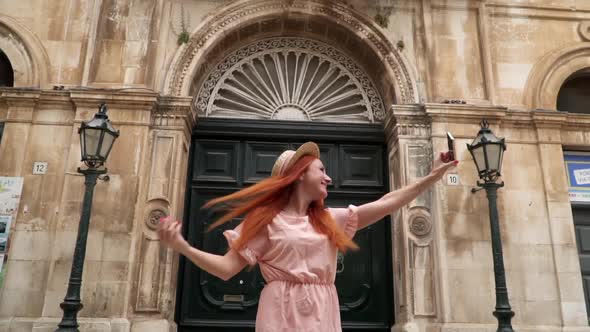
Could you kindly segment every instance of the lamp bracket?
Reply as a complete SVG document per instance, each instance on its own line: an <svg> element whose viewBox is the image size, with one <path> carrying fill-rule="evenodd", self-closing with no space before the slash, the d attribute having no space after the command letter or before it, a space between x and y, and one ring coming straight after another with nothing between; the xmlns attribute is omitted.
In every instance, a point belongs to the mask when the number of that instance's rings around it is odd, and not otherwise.
<svg viewBox="0 0 590 332"><path fill-rule="evenodd" d="M477 181L477 186L480 188L472 188L470 192L475 193L483 189L485 189L485 187L495 186L499 188L504 187L504 183L503 181L498 183L499 182L491 181L485 181L483 182Z"/></svg>
<svg viewBox="0 0 590 332"><path fill-rule="evenodd" d="M479 191L485 189L482 187L478 187L480 188L472 188L471 191L473 193L475 193Z"/></svg>

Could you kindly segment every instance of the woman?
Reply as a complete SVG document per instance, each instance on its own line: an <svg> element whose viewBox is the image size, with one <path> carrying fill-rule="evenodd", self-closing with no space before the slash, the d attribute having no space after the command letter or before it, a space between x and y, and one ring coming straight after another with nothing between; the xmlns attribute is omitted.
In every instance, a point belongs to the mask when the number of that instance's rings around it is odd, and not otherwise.
<svg viewBox="0 0 590 332"><path fill-rule="evenodd" d="M244 221L233 230L223 232L228 241L230 249L224 256L210 254L190 246L181 235L181 224L168 218L161 220L158 231L161 242L186 257L203 270L224 280L228 280L248 265L252 266L258 263L266 284L260 295L256 324L256 332L310 332L314 331L331 332L340 332L341 328L338 299L335 286L337 250L359 249L352 240L356 231L373 224L411 201L441 178L449 168L456 166L458 161L448 161L448 153L442 155L431 173L416 183L389 193L376 201L356 207L351 205L347 208L325 208L323 203L327 195L327 187L331 180L319 158L320 154L318 146L312 142L307 142L295 151L287 150L279 156L273 167L271 177L231 195L212 200L204 207L211 207L223 203L229 211L209 228L214 228L240 215L245 215Z"/></svg>

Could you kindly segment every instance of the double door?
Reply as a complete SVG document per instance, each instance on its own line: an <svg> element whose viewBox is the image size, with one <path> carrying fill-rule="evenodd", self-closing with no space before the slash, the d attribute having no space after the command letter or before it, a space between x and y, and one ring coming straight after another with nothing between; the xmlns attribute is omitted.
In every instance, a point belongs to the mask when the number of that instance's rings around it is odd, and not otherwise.
<svg viewBox="0 0 590 332"><path fill-rule="evenodd" d="M329 187L326 207L345 207L349 204L359 205L380 198L388 190L386 151L381 127L362 125L332 125L294 122L225 120L202 120L193 135L184 225L185 236L192 245L211 253L224 254L228 248L222 232L238 225L242 219L237 219L210 232L205 230L220 215L201 208L208 200L232 193L269 176L276 158L286 149L295 149L307 140L312 140L319 144L322 160L333 182ZM393 302L391 256L390 223L388 218L356 233L354 240L362 250L338 255L336 285L339 296L341 315L344 331L388 331L393 323ZM179 331L253 331L259 295L265 284L257 266L252 270L246 269L225 282L200 269L181 256L176 315Z"/></svg>

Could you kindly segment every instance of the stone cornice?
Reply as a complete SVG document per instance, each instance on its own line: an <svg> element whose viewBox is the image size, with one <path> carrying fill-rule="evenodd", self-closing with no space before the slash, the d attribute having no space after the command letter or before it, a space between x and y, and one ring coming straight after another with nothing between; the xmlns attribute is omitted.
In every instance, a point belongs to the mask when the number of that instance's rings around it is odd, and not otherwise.
<svg viewBox="0 0 590 332"><path fill-rule="evenodd" d="M104 102L108 103L110 107L125 109L141 109L148 110L156 106L160 94L153 91L135 91L132 89L115 90L101 89L81 89L59 90L48 90L17 88L0 88L0 98L8 103L9 106L23 107L42 106L60 106L60 108L65 106L88 107L97 107L99 103Z"/></svg>
<svg viewBox="0 0 590 332"><path fill-rule="evenodd" d="M107 89L71 89L69 91L71 100L74 102L77 107L96 107L100 102L105 102L112 108L130 109L139 110L150 110L156 107L159 94L155 91L140 89L142 90L128 89L117 89L113 90Z"/></svg>
<svg viewBox="0 0 590 332"><path fill-rule="evenodd" d="M405 104L401 105L391 105L391 112L396 118L405 116L413 118L416 117L423 117L427 116L425 112L424 105L422 104Z"/></svg>
<svg viewBox="0 0 590 332"><path fill-rule="evenodd" d="M113 120L116 124L143 125L166 130L182 130L189 136L197 120L191 103L193 97L162 96L156 92L147 90L125 89L110 90L106 89L85 89L51 90L16 88L0 88L0 105L4 106L0 116L9 122L33 122L37 112L54 111L63 111L76 113L76 109L96 109L100 103L106 102L110 108L125 111L141 111L150 112L145 121L141 119L145 116L126 118L124 120ZM44 121L50 124L70 125L81 120L73 117L65 122L62 116L58 122Z"/></svg>
<svg viewBox="0 0 590 332"><path fill-rule="evenodd" d="M0 100L7 106L0 114L3 121L8 122L31 123L33 119L33 111L37 106L41 92L35 89L21 88L0 88Z"/></svg>
<svg viewBox="0 0 590 332"><path fill-rule="evenodd" d="M501 119L503 124L508 126L515 127L529 127L533 126L532 118L531 115L532 115L530 111L525 111L507 110L504 118Z"/></svg>
<svg viewBox="0 0 590 332"><path fill-rule="evenodd" d="M74 110L74 105L68 93L64 91L42 90L38 100L37 108L50 108L62 110Z"/></svg>
<svg viewBox="0 0 590 332"><path fill-rule="evenodd" d="M424 104L424 113L428 115L432 122L465 123L474 124L485 118L491 123L503 126L518 127L550 128L566 130L585 130L590 129L590 114L582 114L562 112L554 110L539 110L524 111L510 110L504 107L500 107L478 106L466 104ZM403 109L396 105L392 109L394 113L411 114L406 111L397 111Z"/></svg>
<svg viewBox="0 0 590 332"><path fill-rule="evenodd" d="M473 123L479 123L482 118L486 118L490 123L501 122L506 116L507 110L505 107L495 106L483 106L468 104L451 104L429 103L424 105L426 114L431 118L433 122Z"/></svg>
<svg viewBox="0 0 590 332"><path fill-rule="evenodd" d="M511 126L520 126L551 129L574 130L586 130L590 129L590 114L581 114L562 112L551 110L542 110L525 111L508 111L505 118L501 120L503 124Z"/></svg>
<svg viewBox="0 0 590 332"><path fill-rule="evenodd" d="M163 96L153 90L119 89L115 90L99 89L46 90L26 88L0 88L0 104L6 104L5 121L31 122L33 110L73 111L79 107L95 109L101 101L108 103L111 108L126 110L141 110L151 112L150 127L164 129L181 129L190 133L197 121L192 104L192 97ZM468 104L452 104L429 103L425 104L415 104L393 105L387 113L384 125L389 138L405 135L423 137L430 129L430 122L440 122L478 124L485 117L491 124L513 127L551 128L570 131L590 129L590 114L580 114L560 112L553 110L515 111L499 106L480 106ZM31 113L23 116L15 114L19 109Z"/></svg>
<svg viewBox="0 0 590 332"><path fill-rule="evenodd" d="M535 110L530 112L531 120L534 124L536 128L545 128L560 129L566 122L569 114L560 112L548 110Z"/></svg>
<svg viewBox="0 0 590 332"><path fill-rule="evenodd" d="M196 113L193 109L192 101L192 97L160 96L157 109L152 113L151 122L151 127L155 129L178 130L184 131L187 138L190 138L191 133L197 121Z"/></svg>
<svg viewBox="0 0 590 332"><path fill-rule="evenodd" d="M430 119L424 110L424 105L420 104L406 104L404 105L392 105L389 112L387 113L384 124L388 141L392 142L397 140L401 137L428 138L430 135Z"/></svg>
<svg viewBox="0 0 590 332"><path fill-rule="evenodd" d="M392 118L396 126L413 127L430 127L431 119L425 111L424 106L420 104L415 104L413 105L395 105L391 107Z"/></svg>
<svg viewBox="0 0 590 332"><path fill-rule="evenodd" d="M565 121L562 126L562 129L569 130L582 130L580 129L586 130L590 129L590 114L583 114L567 113L567 117Z"/></svg>
<svg viewBox="0 0 590 332"><path fill-rule="evenodd" d="M9 107L34 107L37 103L41 94L41 90L36 89L18 88L0 88L0 99L3 99L7 103Z"/></svg>

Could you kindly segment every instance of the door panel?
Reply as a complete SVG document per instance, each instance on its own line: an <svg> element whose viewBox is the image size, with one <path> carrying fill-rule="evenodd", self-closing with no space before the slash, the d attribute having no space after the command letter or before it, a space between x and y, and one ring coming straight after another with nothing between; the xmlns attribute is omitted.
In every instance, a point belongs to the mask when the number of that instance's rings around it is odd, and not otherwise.
<svg viewBox="0 0 590 332"><path fill-rule="evenodd" d="M199 158L195 159L195 167L193 167L193 180L197 182L216 182L237 183L238 162L240 158L239 150L240 146L240 141L200 140L195 143L194 149Z"/></svg>
<svg viewBox="0 0 590 332"><path fill-rule="evenodd" d="M379 189L383 188L383 173L375 170L382 169L383 161L382 162L383 150L381 146L347 145L340 145L340 157L341 155L340 165L342 165L342 176L341 187L348 187L373 188Z"/></svg>
<svg viewBox="0 0 590 332"><path fill-rule="evenodd" d="M288 143L256 142L250 142L246 141L245 144L246 148L246 152L244 172L244 182L248 184L252 184L260 181L270 176L271 174L272 168L277 157L284 151L290 148Z"/></svg>
<svg viewBox="0 0 590 332"><path fill-rule="evenodd" d="M378 198L387 191L386 179L385 150L383 143L374 142L378 128L366 126L367 143L350 135L345 125L342 129L342 135L322 138L298 135L300 124L279 123L285 128L280 133L291 132L294 137L251 136L256 124L241 120L238 127L219 128L219 121L202 121L193 136L191 167L185 215L184 235L192 245L211 253L224 254L228 248L222 232L237 226L241 220L237 219L207 233L207 228L220 215L200 208L210 199L229 194L270 176L273 164L279 154L286 149L295 149L305 141L300 137L306 137L319 143L324 164L333 181L329 188L329 195L325 205L332 207L345 207L349 204L359 205ZM354 239L362 250L338 256L338 271L336 281L341 307L341 317L346 331L388 331L393 322L393 297L391 262L390 223L387 219L358 232ZM264 281L257 266L253 270L246 269L227 282L210 275L181 257L176 317L179 331L251 331L254 325L259 294L264 286ZM310 124L306 124L305 130L309 133Z"/></svg>

